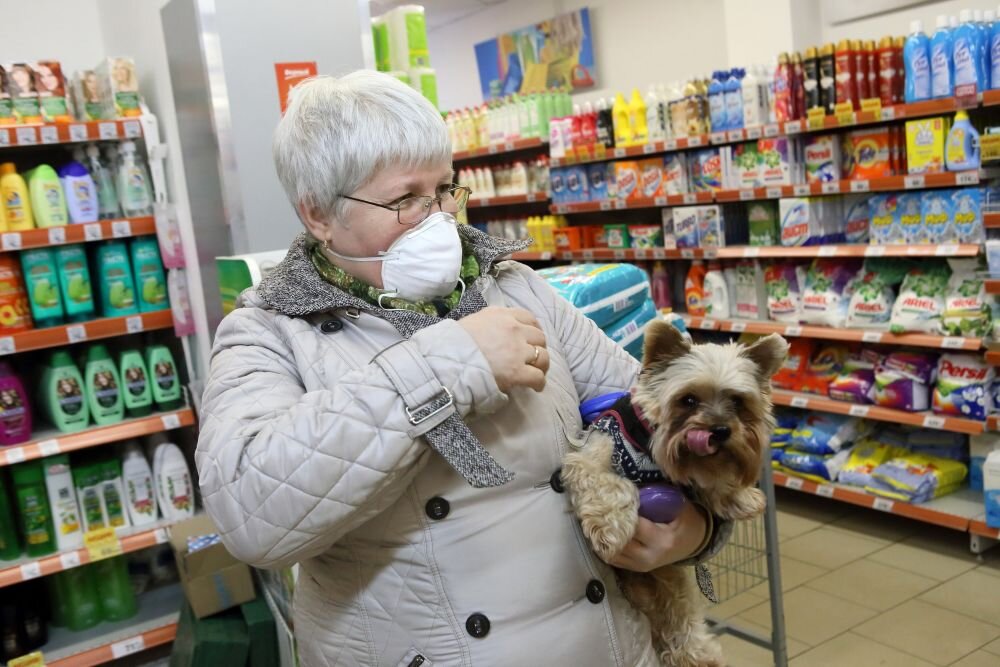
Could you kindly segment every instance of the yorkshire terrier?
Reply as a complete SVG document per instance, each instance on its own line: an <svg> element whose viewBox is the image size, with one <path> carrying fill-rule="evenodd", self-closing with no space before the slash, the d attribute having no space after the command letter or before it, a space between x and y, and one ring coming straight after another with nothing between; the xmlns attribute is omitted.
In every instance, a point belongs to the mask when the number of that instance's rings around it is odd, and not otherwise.
<svg viewBox="0 0 1000 667"><path fill-rule="evenodd" d="M596 554L607 562L614 559L633 538L639 517L639 484L662 478L685 489L687 495L723 520L751 519L765 509L765 497L756 485L773 427L770 379L787 355L788 343L776 333L748 345L690 344L675 327L657 320L646 328L641 374L630 395L615 404L615 418L598 420L588 433L583 448L566 455L560 477L583 529ZM664 667L720 667L725 664L719 643L707 628L700 589L711 597L711 584L693 576L691 567L669 565L644 574L616 568L619 584L626 598L649 619L655 648Z"/></svg>

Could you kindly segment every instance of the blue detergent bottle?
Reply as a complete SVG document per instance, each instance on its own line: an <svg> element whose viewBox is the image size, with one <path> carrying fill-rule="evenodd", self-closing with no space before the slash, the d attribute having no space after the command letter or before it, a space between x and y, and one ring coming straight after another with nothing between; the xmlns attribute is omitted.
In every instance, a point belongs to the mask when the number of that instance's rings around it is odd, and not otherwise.
<svg viewBox="0 0 1000 667"><path fill-rule="evenodd" d="M995 13L991 10L982 11L976 10L974 13L975 19L980 32L980 80L982 84L981 90L986 90L990 88L991 74L990 50L991 32L992 25L995 19Z"/></svg>
<svg viewBox="0 0 1000 667"><path fill-rule="evenodd" d="M981 32L973 20L973 14L971 10L965 9L960 12L960 24L954 32L952 40L953 48L954 83L955 87L971 84L975 85L978 91L982 90L981 61L979 54Z"/></svg>
<svg viewBox="0 0 1000 667"><path fill-rule="evenodd" d="M971 123L965 110L958 110L947 138L945 150L945 156L946 166L949 171L962 171L976 169L980 167L979 133Z"/></svg>
<svg viewBox="0 0 1000 667"><path fill-rule="evenodd" d="M730 72L724 84L724 91L726 122L727 129L741 129L743 126L743 118L741 70L737 68L733 68Z"/></svg>
<svg viewBox="0 0 1000 667"><path fill-rule="evenodd" d="M939 14L936 18L936 29L930 41L931 85L931 97L936 98L950 97L953 93L954 70L952 60L952 44L951 33L948 27L948 16Z"/></svg>
<svg viewBox="0 0 1000 667"><path fill-rule="evenodd" d="M989 26L989 47L988 47L990 67L990 88L1000 88L1000 16L997 16L995 21Z"/></svg>
<svg viewBox="0 0 1000 667"><path fill-rule="evenodd" d="M907 103L929 99L931 91L930 86L931 80L929 38L924 34L921 20L911 21L910 33L905 42L903 52L903 56L905 75L905 99Z"/></svg>
<svg viewBox="0 0 1000 667"><path fill-rule="evenodd" d="M713 132L725 130L727 126L727 119L724 95L724 86L722 81L723 75L721 71L714 71L712 75L712 79L708 87L709 108L711 128Z"/></svg>

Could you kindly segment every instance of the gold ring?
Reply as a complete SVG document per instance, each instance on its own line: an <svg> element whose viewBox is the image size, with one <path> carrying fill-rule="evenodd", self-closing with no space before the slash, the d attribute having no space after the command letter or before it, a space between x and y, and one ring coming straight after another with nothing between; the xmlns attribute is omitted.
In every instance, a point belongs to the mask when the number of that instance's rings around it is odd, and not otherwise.
<svg viewBox="0 0 1000 667"><path fill-rule="evenodd" d="M529 365L535 365L537 362L539 358L540 354L540 349L538 346L534 346L534 356L531 362L529 362Z"/></svg>

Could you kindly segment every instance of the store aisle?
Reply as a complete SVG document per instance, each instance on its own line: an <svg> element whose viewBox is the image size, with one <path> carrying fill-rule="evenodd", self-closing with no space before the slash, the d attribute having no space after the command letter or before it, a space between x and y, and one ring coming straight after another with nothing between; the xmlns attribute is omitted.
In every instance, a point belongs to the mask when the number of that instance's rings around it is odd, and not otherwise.
<svg viewBox="0 0 1000 667"><path fill-rule="evenodd" d="M968 535L777 488L785 614L791 667L927 667L932 666L983 667L1000 665L1000 547L988 552L982 565L968 552ZM765 633L771 624L767 587L763 584L720 605L712 614ZM731 637L722 640L732 667L762 667L772 665L770 653Z"/></svg>

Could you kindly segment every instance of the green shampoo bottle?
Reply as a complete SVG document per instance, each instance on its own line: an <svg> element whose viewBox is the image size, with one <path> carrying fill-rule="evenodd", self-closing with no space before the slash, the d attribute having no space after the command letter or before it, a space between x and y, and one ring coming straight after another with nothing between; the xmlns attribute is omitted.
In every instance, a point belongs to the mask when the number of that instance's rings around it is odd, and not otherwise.
<svg viewBox="0 0 1000 667"><path fill-rule="evenodd" d="M29 298L32 315L37 327L42 328L56 326L62 324L64 313L59 287L55 256L51 249L41 248L21 252L22 270Z"/></svg>
<svg viewBox="0 0 1000 667"><path fill-rule="evenodd" d="M17 559L21 554L21 550L14 522L14 514L10 506L9 497L5 481L5 475L0 471L0 561Z"/></svg>
<svg viewBox="0 0 1000 667"><path fill-rule="evenodd" d="M126 244L119 241L110 241L97 249L96 262L98 281L100 285L101 314L106 317L117 317L137 314L139 311L136 299L133 275Z"/></svg>
<svg viewBox="0 0 1000 667"><path fill-rule="evenodd" d="M120 354L118 368L123 390L123 398L126 412L129 417L142 417L151 413L153 401L152 389L148 371L142 353L133 349L127 349Z"/></svg>
<svg viewBox="0 0 1000 667"><path fill-rule="evenodd" d="M68 320L72 322L86 321L94 318L95 308L92 292L87 257L82 245L77 244L60 247L55 252L55 259L58 270L59 285Z"/></svg>
<svg viewBox="0 0 1000 667"><path fill-rule="evenodd" d="M85 429L89 423L89 405L84 389L84 379L67 350L56 350L42 369L39 402L48 421L59 430L63 432L75 432Z"/></svg>
<svg viewBox="0 0 1000 667"><path fill-rule="evenodd" d="M13 466L12 471L21 530L27 556L37 557L53 553L57 548L51 512L46 491L41 461L34 461Z"/></svg>
<svg viewBox="0 0 1000 667"><path fill-rule="evenodd" d="M153 380L152 387L153 398L159 410L175 410L181 407L183 403L181 386L177 368L169 348L163 345L153 345L146 349L146 366Z"/></svg>
<svg viewBox="0 0 1000 667"><path fill-rule="evenodd" d="M84 378L90 411L96 424L101 426L120 422L124 417L124 405L117 368L104 344L95 344L87 350Z"/></svg>
<svg viewBox="0 0 1000 667"><path fill-rule="evenodd" d="M157 240L155 236L147 236L134 239L130 244L132 265L134 269L137 299L140 312L149 312L167 309L169 305L166 280Z"/></svg>

